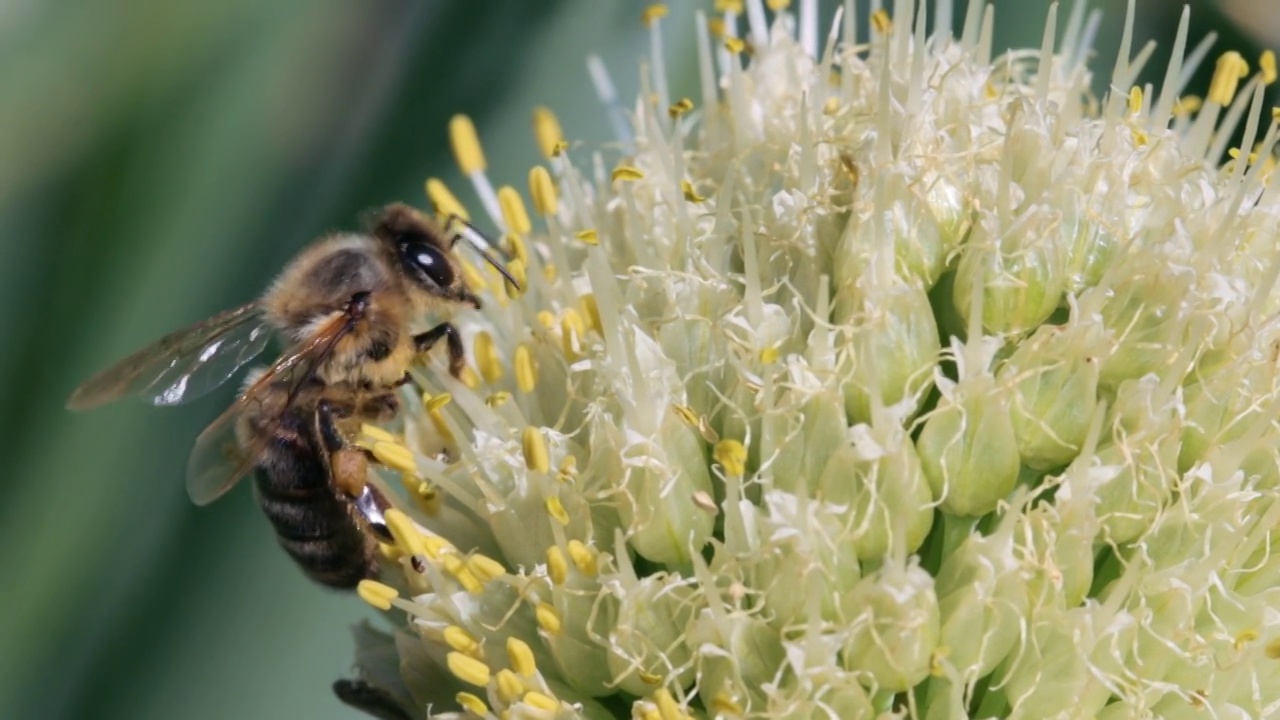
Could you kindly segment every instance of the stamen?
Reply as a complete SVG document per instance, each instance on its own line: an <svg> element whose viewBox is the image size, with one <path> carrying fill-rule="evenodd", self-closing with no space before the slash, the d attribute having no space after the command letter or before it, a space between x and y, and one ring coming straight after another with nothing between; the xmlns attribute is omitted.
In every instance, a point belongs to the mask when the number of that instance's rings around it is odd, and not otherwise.
<svg viewBox="0 0 1280 720"><path fill-rule="evenodd" d="M455 695L455 701L465 710L475 715L482 717L490 717L490 710L483 700L474 694L466 692L460 692Z"/></svg>
<svg viewBox="0 0 1280 720"><path fill-rule="evenodd" d="M452 149L459 167L472 183L475 190L487 212L495 224L502 225L501 213L493 187L485 174L486 162L473 122L468 116L459 114L450 119L449 132Z"/></svg>
<svg viewBox="0 0 1280 720"><path fill-rule="evenodd" d="M685 720L687 717L682 711L669 691L665 687L659 689L654 692L652 698L657 705L660 716L663 720Z"/></svg>
<svg viewBox="0 0 1280 720"><path fill-rule="evenodd" d="M396 542L397 546L408 555L424 555L431 557L428 552L424 537L410 518L400 510L392 508L383 513L388 528Z"/></svg>
<svg viewBox="0 0 1280 720"><path fill-rule="evenodd" d="M570 517L567 511L564 507L558 496L553 495L545 500L545 508L550 516L563 527L567 527L570 521Z"/></svg>
<svg viewBox="0 0 1280 720"><path fill-rule="evenodd" d="M522 343L517 346L513 362L517 386L521 393L528 394L535 388L537 377L532 356L527 346Z"/></svg>
<svg viewBox="0 0 1280 720"><path fill-rule="evenodd" d="M594 229L585 229L575 233L575 238L589 245L598 245L599 243L598 231Z"/></svg>
<svg viewBox="0 0 1280 720"><path fill-rule="evenodd" d="M450 652L445 659L450 673L463 682L480 687L484 687L488 685L490 678L490 671L487 665L473 658L458 652Z"/></svg>
<svg viewBox="0 0 1280 720"><path fill-rule="evenodd" d="M507 574L506 568L498 561L483 554L476 553L468 556L466 561L468 568L481 582L486 584Z"/></svg>
<svg viewBox="0 0 1280 720"><path fill-rule="evenodd" d="M479 660L483 659L482 647L477 639L465 629L456 625L449 625L444 629L442 636L445 643L454 650Z"/></svg>
<svg viewBox="0 0 1280 720"><path fill-rule="evenodd" d="M520 676L531 677L537 675L537 667L533 653L528 644L516 637L508 637L506 644L506 649L512 669Z"/></svg>
<svg viewBox="0 0 1280 720"><path fill-rule="evenodd" d="M522 448L526 466L531 471L542 473L548 472L550 468L549 452L543 435L538 428L531 426L526 426L522 434Z"/></svg>
<svg viewBox="0 0 1280 720"><path fill-rule="evenodd" d="M425 192L437 214L443 218L458 217L465 221L471 220L469 214L465 208L442 181L436 178L428 178L425 183Z"/></svg>
<svg viewBox="0 0 1280 720"><path fill-rule="evenodd" d="M686 97L672 104L668 109L668 115L673 119L677 119L690 111L694 108L694 104L692 100Z"/></svg>
<svg viewBox="0 0 1280 720"><path fill-rule="evenodd" d="M357 586L357 595L370 605L380 610L386 611L392 609L391 601L399 597L399 593L396 589L375 580L365 579L359 582Z"/></svg>
<svg viewBox="0 0 1280 720"><path fill-rule="evenodd" d="M441 556L440 561L445 571L455 578L459 584L470 594L477 595L483 591L483 583L470 570L463 559L456 554L450 553Z"/></svg>
<svg viewBox="0 0 1280 720"><path fill-rule="evenodd" d="M596 576L598 572L598 560L597 553L580 540L573 539L568 541L567 546L568 553L574 564L582 575L590 577Z"/></svg>
<svg viewBox="0 0 1280 720"><path fill-rule="evenodd" d="M1222 106L1230 105L1234 98L1239 84L1239 80L1247 76L1249 72L1249 65L1237 51L1228 51L1218 58L1207 97L1210 101Z"/></svg>
<svg viewBox="0 0 1280 720"><path fill-rule="evenodd" d="M546 559L548 575L552 582L558 586L563 586L567 579L568 565L564 553L560 547L552 545L546 550Z"/></svg>
<svg viewBox="0 0 1280 720"><path fill-rule="evenodd" d="M482 331L477 333L473 341L473 354L482 377L484 381L491 384L495 383L503 377L504 371L493 338L488 331Z"/></svg>
<svg viewBox="0 0 1280 720"><path fill-rule="evenodd" d="M586 333L586 326L580 314L574 308L569 308L564 311L561 319L562 351L566 358L572 361L582 356L582 340Z"/></svg>
<svg viewBox="0 0 1280 720"><path fill-rule="evenodd" d="M552 712L557 711L560 707L559 703L550 697L540 692L534 691L529 691L523 696L522 701L526 704L543 711Z"/></svg>
<svg viewBox="0 0 1280 720"><path fill-rule="evenodd" d="M621 164L614 168L611 174L612 181L636 181L645 177L644 172L633 166Z"/></svg>
<svg viewBox="0 0 1280 720"><path fill-rule="evenodd" d="M381 464L389 468L404 472L417 473L417 466L412 452L409 448L397 441L376 441L370 449L376 460Z"/></svg>
<svg viewBox="0 0 1280 720"><path fill-rule="evenodd" d="M1265 85L1269 85L1275 82L1277 78L1277 71L1276 56L1274 51L1268 49L1263 52L1259 59L1259 67L1262 74L1262 80Z"/></svg>
<svg viewBox="0 0 1280 720"><path fill-rule="evenodd" d="M742 477L745 473L745 465L747 458L747 451L740 441L729 439L724 439L715 444L713 451L713 459L723 467L726 474L732 477Z"/></svg>
<svg viewBox="0 0 1280 720"><path fill-rule="evenodd" d="M504 220L510 233L515 233L519 235L526 235L532 231L532 226L522 198L518 192L512 186L503 186L498 191L498 198Z"/></svg>
<svg viewBox="0 0 1280 720"><path fill-rule="evenodd" d="M495 678L496 692L499 699L508 704L513 703L527 691L524 684L514 672L508 669L502 669L497 672Z"/></svg>
<svg viewBox="0 0 1280 720"><path fill-rule="evenodd" d="M535 618L540 628L544 631L552 635L558 635L562 630L562 620L559 614L553 606L545 602L539 602L535 607Z"/></svg>
<svg viewBox="0 0 1280 720"><path fill-rule="evenodd" d="M598 333L602 333L602 327L597 303L594 294L588 293L580 297L579 301L583 315L585 316L588 327Z"/></svg>
<svg viewBox="0 0 1280 720"><path fill-rule="evenodd" d="M701 203L706 201L707 197L698 194L692 183L687 180L683 180L681 183L682 194L687 201L694 203Z"/></svg>
<svg viewBox="0 0 1280 720"><path fill-rule="evenodd" d="M544 217L556 215L558 208L558 199L556 190L549 173L544 166L534 166L530 171L528 180L535 211Z"/></svg>
<svg viewBox="0 0 1280 720"><path fill-rule="evenodd" d="M535 139L543 155L549 160L560 155L567 144L557 117L549 108L539 106L533 110L533 128Z"/></svg>

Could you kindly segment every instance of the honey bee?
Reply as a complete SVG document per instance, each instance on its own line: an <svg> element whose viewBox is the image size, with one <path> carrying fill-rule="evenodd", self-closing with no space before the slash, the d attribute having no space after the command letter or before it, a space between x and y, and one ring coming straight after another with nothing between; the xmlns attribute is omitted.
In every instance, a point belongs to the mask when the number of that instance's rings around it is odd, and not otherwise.
<svg viewBox="0 0 1280 720"><path fill-rule="evenodd" d="M398 414L397 388L409 381L409 366L443 340L451 374L458 377L466 357L459 331L448 321L415 335L410 325L433 311L462 306L481 307L481 300L466 286L452 250L463 239L515 286L519 284L486 248L482 236L465 221L445 223L458 231L447 233L407 204L390 204L375 214L366 233L337 234L319 239L298 254L259 299L169 335L89 379L69 397L70 410L89 409L126 396L140 396L162 407L184 403L215 389L264 350L273 333L282 337L288 349L268 368L250 375L237 399L197 439L188 464L185 487L196 505L205 505L222 496L244 476L255 471L257 498L284 549L313 581L345 590L378 573L377 541L391 541L384 517L390 501L369 480L370 458L348 441L362 422L384 423Z"/></svg>

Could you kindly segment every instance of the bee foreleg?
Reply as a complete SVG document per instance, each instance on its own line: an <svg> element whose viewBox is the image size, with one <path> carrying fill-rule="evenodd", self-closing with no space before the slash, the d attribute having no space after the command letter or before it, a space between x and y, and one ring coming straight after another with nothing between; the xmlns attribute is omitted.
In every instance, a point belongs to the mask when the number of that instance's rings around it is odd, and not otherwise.
<svg viewBox="0 0 1280 720"><path fill-rule="evenodd" d="M465 352L460 335L456 327L446 321L427 331L414 336L415 350L419 353L426 353L443 338L446 342L449 356L449 373L455 377L460 375L465 363Z"/></svg>

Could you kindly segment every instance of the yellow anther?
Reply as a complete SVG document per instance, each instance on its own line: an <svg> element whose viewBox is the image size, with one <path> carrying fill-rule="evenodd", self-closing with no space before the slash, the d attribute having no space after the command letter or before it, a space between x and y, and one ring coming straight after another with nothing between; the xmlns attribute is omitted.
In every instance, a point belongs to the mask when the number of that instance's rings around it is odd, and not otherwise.
<svg viewBox="0 0 1280 720"><path fill-rule="evenodd" d="M639 716L640 720L662 720L662 717L656 707L649 704L643 704L636 708L639 712Z"/></svg>
<svg viewBox="0 0 1280 720"><path fill-rule="evenodd" d="M594 229L585 229L575 233L575 238L589 245L598 245L599 243L598 231Z"/></svg>
<svg viewBox="0 0 1280 720"><path fill-rule="evenodd" d="M459 584L470 594L476 595L482 593L484 583L470 571L465 561L456 554L451 553L440 556L441 563L445 570L456 579Z"/></svg>
<svg viewBox="0 0 1280 720"><path fill-rule="evenodd" d="M546 554L548 576L555 585L563 585L567 579L568 567L564 552L557 546L552 546L547 549Z"/></svg>
<svg viewBox="0 0 1280 720"><path fill-rule="evenodd" d="M679 117L693 109L694 105L693 101L689 98L685 97L672 104L668 110L669 116L674 119Z"/></svg>
<svg viewBox="0 0 1280 720"><path fill-rule="evenodd" d="M498 697L506 704L514 703L526 690L525 685L515 673L508 669L502 669L497 672L494 677Z"/></svg>
<svg viewBox="0 0 1280 720"><path fill-rule="evenodd" d="M383 513L388 528L399 547L406 553L410 555L429 555L423 535L409 517L399 510L392 508Z"/></svg>
<svg viewBox="0 0 1280 720"><path fill-rule="evenodd" d="M403 557L403 554L398 547L392 544L379 542L378 545L379 554L384 558L391 561L395 561Z"/></svg>
<svg viewBox="0 0 1280 720"><path fill-rule="evenodd" d="M1229 105L1232 101L1238 88L1239 80L1248 75L1249 69L1247 61L1236 51L1227 51L1218 58L1208 94L1209 100L1223 106Z"/></svg>
<svg viewBox="0 0 1280 720"><path fill-rule="evenodd" d="M483 662L459 652L452 652L447 654L446 660L448 669L454 676L463 682L480 687L486 687L490 679L490 670Z"/></svg>
<svg viewBox="0 0 1280 720"><path fill-rule="evenodd" d="M467 220L471 219L466 210L442 181L436 178L429 178L425 183L425 192L435 211L440 215L446 218L452 216Z"/></svg>
<svg viewBox="0 0 1280 720"><path fill-rule="evenodd" d="M882 8L871 14L871 24L875 31L880 34L887 34L892 28L892 20L890 14Z"/></svg>
<svg viewBox="0 0 1280 720"><path fill-rule="evenodd" d="M529 260L527 246L522 236L515 234L507 236L509 253L511 258L519 260L527 265Z"/></svg>
<svg viewBox="0 0 1280 720"><path fill-rule="evenodd" d="M557 116L548 108L539 106L533 110L533 128L535 139L543 155L548 158L556 156L563 152L561 146L566 144Z"/></svg>
<svg viewBox="0 0 1280 720"><path fill-rule="evenodd" d="M361 425L360 433L368 439L371 447L373 442L381 441L388 442L398 442L398 438L391 433L380 427L366 423Z"/></svg>
<svg viewBox="0 0 1280 720"><path fill-rule="evenodd" d="M614 168L611 174L612 181L635 181L641 179L645 176L641 170L633 166L622 164Z"/></svg>
<svg viewBox="0 0 1280 720"><path fill-rule="evenodd" d="M744 9L744 4L743 0L715 0L714 9L717 12L731 12L737 14L741 14Z"/></svg>
<svg viewBox="0 0 1280 720"><path fill-rule="evenodd" d="M574 308L568 308L563 313L560 323L562 347L563 354L570 360L574 360L581 356L582 342L586 332L586 325L581 315Z"/></svg>
<svg viewBox="0 0 1280 720"><path fill-rule="evenodd" d="M466 258L458 257L457 260L462 271L463 281L466 286L473 291L478 292L483 292L488 289L489 285L484 275L475 265Z"/></svg>
<svg viewBox="0 0 1280 720"><path fill-rule="evenodd" d="M790 0L766 0L766 6L772 11L778 12L787 9L790 5Z"/></svg>
<svg viewBox="0 0 1280 720"><path fill-rule="evenodd" d="M465 365L459 373L459 379L466 388L474 390L479 386L481 382L479 377L472 368Z"/></svg>
<svg viewBox="0 0 1280 720"><path fill-rule="evenodd" d="M558 208L558 197L555 186L547 169L542 166L535 166L530 171L528 180L535 211L541 215L546 216L554 215Z"/></svg>
<svg viewBox="0 0 1280 720"><path fill-rule="evenodd" d="M779 358L779 348L775 345L771 345L760 351L760 359L761 363L767 365L775 363Z"/></svg>
<svg viewBox="0 0 1280 720"><path fill-rule="evenodd" d="M577 473L576 463L576 458L571 455L567 455L562 461L557 472L557 479L561 482L572 482Z"/></svg>
<svg viewBox="0 0 1280 720"><path fill-rule="evenodd" d="M506 642L506 649L511 667L519 676L532 677L537 674L537 667L533 653L529 645L519 638L509 636Z"/></svg>
<svg viewBox="0 0 1280 720"><path fill-rule="evenodd" d="M711 36L716 39L724 38L725 34L725 24L723 18L719 17L711 17L707 22L708 30Z"/></svg>
<svg viewBox="0 0 1280 720"><path fill-rule="evenodd" d="M562 629L562 620L559 614L553 606L545 602L539 602L535 608L535 618L540 628L551 635L558 635Z"/></svg>
<svg viewBox="0 0 1280 720"><path fill-rule="evenodd" d="M1173 113L1175 117L1185 117L1195 113L1202 107L1203 100L1198 96L1193 95L1188 95L1179 98L1174 102Z"/></svg>
<svg viewBox="0 0 1280 720"><path fill-rule="evenodd" d="M507 282L504 287L507 295L513 299L518 297L528 287L526 265L524 261L517 258L511 260L505 265L508 272L516 281L516 285Z"/></svg>
<svg viewBox="0 0 1280 720"><path fill-rule="evenodd" d="M696 190L691 182L687 180L683 180L681 183L681 190L684 197L687 201L695 203L701 203L705 201L706 197L699 194Z"/></svg>
<svg viewBox="0 0 1280 720"><path fill-rule="evenodd" d="M686 424L697 429L700 423L700 416L691 408L684 405L673 405L672 409Z"/></svg>
<svg viewBox="0 0 1280 720"><path fill-rule="evenodd" d="M823 115L832 116L838 113L840 108L839 100L834 96L828 98L824 103L822 109Z"/></svg>
<svg viewBox="0 0 1280 720"><path fill-rule="evenodd" d="M482 377L487 383L495 383L503 377L503 370L494 341L489 332L481 330L475 337L473 343L473 353Z"/></svg>
<svg viewBox="0 0 1280 720"><path fill-rule="evenodd" d="M668 9L665 4L655 3L646 7L642 14L642 20L647 27L652 26L655 22L668 14Z"/></svg>
<svg viewBox="0 0 1280 720"><path fill-rule="evenodd" d="M656 686L661 684L663 680L663 676L641 670L637 674L640 680L646 684L653 686Z"/></svg>
<svg viewBox="0 0 1280 720"><path fill-rule="evenodd" d="M1280 638L1276 638L1267 643L1264 649L1264 653L1267 658L1272 660L1276 660L1280 659Z"/></svg>
<svg viewBox="0 0 1280 720"><path fill-rule="evenodd" d="M550 461L548 448L544 436L538 428L531 426L526 426L522 434L522 450L526 465L529 470L536 472L548 472L550 468Z"/></svg>
<svg viewBox="0 0 1280 720"><path fill-rule="evenodd" d="M490 717L490 711L485 702L479 697L471 693L465 692L460 692L455 695L455 700L460 707L474 715L482 717Z"/></svg>
<svg viewBox="0 0 1280 720"><path fill-rule="evenodd" d="M536 386L536 372L532 355L527 346L522 343L516 347L513 363L517 386L520 392L526 394L532 392Z"/></svg>
<svg viewBox="0 0 1280 720"><path fill-rule="evenodd" d="M506 568L499 562L483 554L476 553L467 557L466 561L468 568L482 583L486 583L506 575Z"/></svg>
<svg viewBox="0 0 1280 720"><path fill-rule="evenodd" d="M572 539L567 542L567 551L575 566L584 576L593 577L598 573L597 553L580 540Z"/></svg>
<svg viewBox="0 0 1280 720"><path fill-rule="evenodd" d="M1274 83L1277 79L1277 70L1276 57L1273 50L1268 49L1263 52L1259 59L1259 66L1262 76L1263 83L1268 85Z"/></svg>
<svg viewBox="0 0 1280 720"><path fill-rule="evenodd" d="M1130 91L1128 97L1128 107L1130 114L1136 115L1140 112L1143 106L1143 93L1141 88L1137 86L1133 86Z"/></svg>
<svg viewBox="0 0 1280 720"><path fill-rule="evenodd" d="M371 451L377 461L386 467L404 472L416 472L417 468L412 452L409 448L397 441L375 441L371 447Z"/></svg>
<svg viewBox="0 0 1280 720"><path fill-rule="evenodd" d="M732 696L722 691L715 694L711 699L711 708L714 714L729 717L741 716L745 714L745 710L742 705L735 700Z"/></svg>
<svg viewBox="0 0 1280 720"><path fill-rule="evenodd" d="M673 697L666 688L660 688L653 693L653 699L657 706L662 720L683 720L684 715Z"/></svg>
<svg viewBox="0 0 1280 720"><path fill-rule="evenodd" d="M522 701L526 704L537 709L549 712L553 712L559 709L559 703L551 697L536 691L529 691L523 696Z"/></svg>
<svg viewBox="0 0 1280 720"><path fill-rule="evenodd" d="M477 659L483 659L481 646L475 637L462 627L455 625L448 625L444 630L442 634L444 641L451 649Z"/></svg>
<svg viewBox="0 0 1280 720"><path fill-rule="evenodd" d="M450 141L455 158L458 165L464 175L471 175L478 172L483 172L486 168L486 161L473 122L468 116L459 114L452 117L449 123L449 131Z"/></svg>
<svg viewBox="0 0 1280 720"><path fill-rule="evenodd" d="M422 543L427 557L434 560L438 559L447 551L453 551L453 545L443 538L433 535L422 535Z"/></svg>
<svg viewBox="0 0 1280 720"><path fill-rule="evenodd" d="M739 54L745 51L746 45L742 39L730 36L724 38L724 46L730 53Z"/></svg>
<svg viewBox="0 0 1280 720"><path fill-rule="evenodd" d="M733 439L723 439L715 444L713 451L713 459L723 467L726 474L732 477L740 477L744 475L747 456L747 450L741 442Z"/></svg>
<svg viewBox="0 0 1280 720"><path fill-rule="evenodd" d="M589 327L598 333L602 333L603 329L599 313L598 305L595 296L589 293L579 297L580 307Z"/></svg>
<svg viewBox="0 0 1280 720"><path fill-rule="evenodd" d="M366 579L360 581L357 586L357 594L366 602L377 609L385 611L391 609L391 601L397 598L399 594L395 588L374 580Z"/></svg>
<svg viewBox="0 0 1280 720"><path fill-rule="evenodd" d="M434 396L424 395L424 408L429 413L435 413L440 411L452 401L452 394L445 392Z"/></svg>
<svg viewBox="0 0 1280 720"><path fill-rule="evenodd" d="M527 234L533 229L522 197L512 186L503 186L496 191L501 213L509 231L519 234Z"/></svg>
<svg viewBox="0 0 1280 720"><path fill-rule="evenodd" d="M1240 650L1245 646L1257 640L1260 636L1256 630L1252 629L1246 629L1237 634L1234 641L1235 650Z"/></svg>
<svg viewBox="0 0 1280 720"><path fill-rule="evenodd" d="M560 500L558 496L550 496L545 502L545 507L549 515L562 526L567 526L570 521L570 516Z"/></svg>
<svg viewBox="0 0 1280 720"><path fill-rule="evenodd" d="M486 405L492 408L497 408L509 401L512 397L511 393L504 391L498 391L486 397L484 401Z"/></svg>
<svg viewBox="0 0 1280 720"><path fill-rule="evenodd" d="M545 330L551 330L556 327L557 321L554 313L549 310L539 310L535 315L535 319L539 327Z"/></svg>
<svg viewBox="0 0 1280 720"><path fill-rule="evenodd" d="M552 263L547 263L543 269L543 273L548 283L554 283L557 276L556 266Z"/></svg>

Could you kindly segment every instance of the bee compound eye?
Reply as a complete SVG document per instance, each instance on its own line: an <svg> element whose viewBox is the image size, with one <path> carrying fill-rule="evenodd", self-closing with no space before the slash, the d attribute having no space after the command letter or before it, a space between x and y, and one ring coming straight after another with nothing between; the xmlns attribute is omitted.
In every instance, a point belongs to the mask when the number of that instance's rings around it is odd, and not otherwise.
<svg viewBox="0 0 1280 720"><path fill-rule="evenodd" d="M427 281L439 287L448 287L454 283L454 274L453 269L448 259L441 250L431 245L423 243L406 243L403 251L406 262Z"/></svg>

